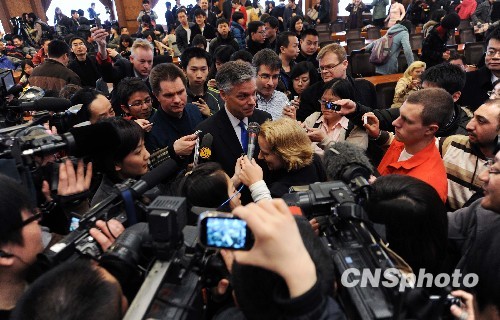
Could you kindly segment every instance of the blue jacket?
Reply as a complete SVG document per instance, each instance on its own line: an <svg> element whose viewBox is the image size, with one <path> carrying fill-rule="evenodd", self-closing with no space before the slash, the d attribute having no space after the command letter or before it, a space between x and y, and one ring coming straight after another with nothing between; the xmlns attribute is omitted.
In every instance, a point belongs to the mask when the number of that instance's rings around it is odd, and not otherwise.
<svg viewBox="0 0 500 320"><path fill-rule="evenodd" d="M238 23L234 21L232 21L231 24L231 31L234 37L234 38L238 43L240 50L244 49L246 48L245 35L245 31L242 26Z"/></svg>
<svg viewBox="0 0 500 320"><path fill-rule="evenodd" d="M388 29L387 34L392 34L397 33L393 38L390 55L386 63L382 65L376 67L376 73L383 74L393 74L398 72L398 56L402 49L403 49L408 65L414 62L413 52L412 52L409 39L409 33L407 29L403 25L397 24ZM370 52L375 42L371 42L365 49Z"/></svg>

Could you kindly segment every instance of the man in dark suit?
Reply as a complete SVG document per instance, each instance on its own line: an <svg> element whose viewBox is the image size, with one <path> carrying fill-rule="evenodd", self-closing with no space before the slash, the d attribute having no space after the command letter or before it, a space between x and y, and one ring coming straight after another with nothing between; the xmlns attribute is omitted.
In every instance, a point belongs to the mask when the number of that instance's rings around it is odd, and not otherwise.
<svg viewBox="0 0 500 320"><path fill-rule="evenodd" d="M196 129L202 130L203 135L209 133L213 136L213 142L211 148L211 160L219 162L224 171L230 176L234 175L237 159L244 153L246 153L247 143L246 131L250 122L256 122L260 124L271 119L271 115L267 112L256 109L256 78L255 71L249 63L232 61L224 64L217 74L216 79L221 97L225 103L225 107L198 125ZM256 159L259 152L258 144L256 144L254 155ZM247 193L243 193L244 202L250 200Z"/></svg>
<svg viewBox="0 0 500 320"><path fill-rule="evenodd" d="M206 13L206 23L210 24L211 26L215 26L216 24L217 17L215 13L210 10L209 9L209 1L207 0L200 0L200 9Z"/></svg>
<svg viewBox="0 0 500 320"><path fill-rule="evenodd" d="M471 111L475 111L488 97L488 91L492 91L493 87L492 83L500 78L500 27L496 27L490 34L486 40L487 46L485 57L485 66L476 71L466 73L466 83L459 100L457 104L468 107Z"/></svg>

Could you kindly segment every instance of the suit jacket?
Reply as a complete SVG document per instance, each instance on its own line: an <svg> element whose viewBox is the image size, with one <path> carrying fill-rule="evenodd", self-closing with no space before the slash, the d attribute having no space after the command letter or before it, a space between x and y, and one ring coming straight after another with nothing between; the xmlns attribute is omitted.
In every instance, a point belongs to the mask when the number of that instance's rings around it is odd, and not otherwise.
<svg viewBox="0 0 500 320"><path fill-rule="evenodd" d="M486 92L493 89L491 80L492 74L490 70L486 67L483 67L478 70L471 72L466 72L466 82L461 94L460 98L457 102L459 105L469 107L470 110L474 111L485 101L489 98Z"/></svg>
<svg viewBox="0 0 500 320"><path fill-rule="evenodd" d="M242 147L236 135L225 109L225 107L212 116L200 123L196 128L196 130L202 130L203 135L209 133L213 135L213 142L211 148L212 153L211 154L210 161L218 162L226 173L231 177L234 173L236 161L243 153ZM270 114L261 110L255 109L252 116L248 117L248 122L256 122L261 124L267 120L273 120ZM242 196L241 200L244 205L252 201L251 195L247 187L242 190ZM256 158L260 151L258 144L255 146L254 158Z"/></svg>
<svg viewBox="0 0 500 320"><path fill-rule="evenodd" d="M99 71L102 76L103 80L108 83L113 83L115 88L121 80L126 77L135 77L135 72L134 74L133 66L131 62L125 59L118 59L115 63L111 63L109 59L108 60L100 61L99 56L97 59L97 66Z"/></svg>
<svg viewBox="0 0 500 320"><path fill-rule="evenodd" d="M187 32L180 23L179 25L175 30L175 31L177 46L178 47L180 52L182 53L185 49L189 47ZM194 23L189 22L189 27L191 28L194 24Z"/></svg>
<svg viewBox="0 0 500 320"><path fill-rule="evenodd" d="M202 130L203 134L210 133L213 137L211 160L219 163L225 172L231 177L234 173L234 169L237 159L242 155L243 150L239 140L235 133L224 107L212 116L200 123L196 128L196 130ZM261 124L267 120L271 120L272 118L270 114L261 110L255 109L253 115L249 117L248 121ZM256 159L260 149L258 145L256 145L254 156Z"/></svg>

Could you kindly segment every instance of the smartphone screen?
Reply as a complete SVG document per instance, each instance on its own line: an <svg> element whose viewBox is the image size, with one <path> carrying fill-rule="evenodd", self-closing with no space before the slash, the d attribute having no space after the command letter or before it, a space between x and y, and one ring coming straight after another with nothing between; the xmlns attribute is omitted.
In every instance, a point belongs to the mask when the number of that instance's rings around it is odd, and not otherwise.
<svg viewBox="0 0 500 320"><path fill-rule="evenodd" d="M245 221L226 214L222 214L223 216L211 214L211 215L204 217L200 217L200 240L205 247L218 248L222 248L236 250L249 250L253 244L253 237Z"/></svg>
<svg viewBox="0 0 500 320"><path fill-rule="evenodd" d="M71 220L69 230L71 232L75 230L79 227L79 223L80 219L75 217L71 217Z"/></svg>

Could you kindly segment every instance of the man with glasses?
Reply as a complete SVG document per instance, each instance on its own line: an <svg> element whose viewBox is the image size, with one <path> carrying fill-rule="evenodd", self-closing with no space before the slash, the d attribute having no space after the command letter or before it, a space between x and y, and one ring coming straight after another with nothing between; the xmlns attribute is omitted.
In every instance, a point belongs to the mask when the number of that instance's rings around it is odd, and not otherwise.
<svg viewBox="0 0 500 320"><path fill-rule="evenodd" d="M30 86L37 86L47 91L53 91L58 94L61 89L68 84L80 85L81 83L79 76L67 67L69 60L70 48L63 40L52 40L48 46L48 58L40 65L34 69L30 78Z"/></svg>
<svg viewBox="0 0 500 320"><path fill-rule="evenodd" d="M474 112L488 97L487 92L493 89L493 83L500 78L500 27L495 27L488 36L485 43L487 44L485 59L485 66L475 71L467 72L466 79L466 83L459 101L457 102L461 105L469 107Z"/></svg>
<svg viewBox="0 0 500 320"><path fill-rule="evenodd" d="M248 24L247 32L248 30L247 47L247 51L254 55L259 51L269 46L266 40L266 36L265 25L262 21L253 21Z"/></svg>
<svg viewBox="0 0 500 320"><path fill-rule="evenodd" d="M149 120L153 113L156 111L153 107L153 101L148 86L139 78L126 78L121 81L116 89L117 104L119 104L127 119L133 120L137 123L147 132L151 131L152 127L152 123Z"/></svg>
<svg viewBox="0 0 500 320"><path fill-rule="evenodd" d="M94 87L96 86L96 82L101 76L98 69L97 64L95 57L87 55L87 48L84 39L79 37L75 37L70 40L70 44L71 50L76 57L68 64L68 68L74 71L80 78L82 86Z"/></svg>
<svg viewBox="0 0 500 320"><path fill-rule="evenodd" d="M269 49L263 49L256 54L253 58L252 64L256 68L257 76L256 80L257 94L257 108L270 113L273 119L276 120L282 116L284 107L288 105L289 101L287 97L284 93L277 90L280 73L280 69L282 65L281 61L276 53Z"/></svg>
<svg viewBox="0 0 500 320"><path fill-rule="evenodd" d="M243 153L247 153L248 143L248 124L254 122L261 124L267 120L271 119L271 115L263 110L256 109L257 99L257 89L254 69L249 63L235 61L231 61L222 65L216 76L216 80L221 96L225 103L225 107L201 123L196 129L202 130L203 134L210 133L213 137L213 142L211 148L211 160L220 163L221 167L230 177L234 175L236 161ZM246 203L251 201L250 193L247 191L242 192L242 202ZM259 148L257 144L255 147L254 157L256 158L259 152Z"/></svg>
<svg viewBox="0 0 500 320"><path fill-rule="evenodd" d="M322 48L318 54L317 59L319 62L319 67L318 71L321 75L322 80L309 87L302 93L301 97L307 97L300 100L300 107L297 111L297 120L303 121L314 112L321 112L321 107L318 101L321 97L323 93L323 87L325 83L333 79L338 78L347 79L352 85L355 91L355 95L358 99L356 102L369 107L373 109L377 108L377 102L375 86L365 79L354 79L347 75L348 64L346 51L340 44L334 43Z"/></svg>

